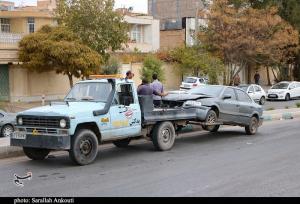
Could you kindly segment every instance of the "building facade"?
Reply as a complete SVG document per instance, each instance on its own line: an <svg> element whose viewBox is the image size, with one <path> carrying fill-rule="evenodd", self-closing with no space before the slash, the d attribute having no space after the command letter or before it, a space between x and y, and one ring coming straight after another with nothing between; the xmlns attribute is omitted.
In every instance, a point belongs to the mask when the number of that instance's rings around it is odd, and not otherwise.
<svg viewBox="0 0 300 204"><path fill-rule="evenodd" d="M59 100L63 98L70 88L67 77L63 75L59 75L54 72L38 73L29 71L21 67L22 62L18 61L18 43L24 36L37 31L44 25L50 25L55 26L57 23L53 16L53 12L56 7L55 0L37 0L37 6L17 7L12 2L4 1L0 1L0 6L1 10L0 15L0 101L7 101L16 102L21 101L28 102L41 100L42 96L46 96L46 100ZM159 20L155 19L151 16L139 14L134 14L129 12L125 14L124 20L130 25L129 35L130 41L125 45L123 50L119 51L128 53L138 51L144 53L156 52L160 47ZM122 72L128 69L128 65L123 65ZM133 65L134 70L142 65Z"/></svg>

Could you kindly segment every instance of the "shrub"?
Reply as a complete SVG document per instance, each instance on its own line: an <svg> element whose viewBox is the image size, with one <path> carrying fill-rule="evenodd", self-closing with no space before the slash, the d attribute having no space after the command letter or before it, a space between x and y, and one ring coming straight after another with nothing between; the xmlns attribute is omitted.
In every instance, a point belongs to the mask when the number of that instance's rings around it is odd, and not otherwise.
<svg viewBox="0 0 300 204"><path fill-rule="evenodd" d="M158 78L160 81L164 81L165 80L164 73L162 67L162 61L161 61L157 58L154 56L150 55L146 57L143 63L143 66L140 72L141 76L141 79L145 79L144 78L148 79L149 82L152 81L152 76L155 72L158 76Z"/></svg>

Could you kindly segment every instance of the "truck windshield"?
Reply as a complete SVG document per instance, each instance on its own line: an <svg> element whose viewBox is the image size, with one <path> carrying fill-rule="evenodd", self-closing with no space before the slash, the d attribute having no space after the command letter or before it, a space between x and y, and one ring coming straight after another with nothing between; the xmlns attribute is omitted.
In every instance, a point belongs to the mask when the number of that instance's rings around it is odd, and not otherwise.
<svg viewBox="0 0 300 204"><path fill-rule="evenodd" d="M89 101L102 102L106 103L110 94L112 90L112 85L109 83L99 83L92 82L88 83L79 83L74 86L64 100L69 102L78 101Z"/></svg>

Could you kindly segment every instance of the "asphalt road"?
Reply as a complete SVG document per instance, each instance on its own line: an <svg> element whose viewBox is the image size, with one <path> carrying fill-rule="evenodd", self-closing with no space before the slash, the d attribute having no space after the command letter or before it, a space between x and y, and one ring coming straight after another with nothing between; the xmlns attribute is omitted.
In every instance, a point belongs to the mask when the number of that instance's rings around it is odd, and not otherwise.
<svg viewBox="0 0 300 204"><path fill-rule="evenodd" d="M220 129L220 133L214 134L203 132L182 136L177 140L174 149L168 152L155 152L150 142L138 142L127 149L118 149L109 145L101 148L96 162L92 165L81 167L73 166L65 153L54 153L55 156L40 162L32 161L24 157L0 160L0 196L109 196L300 196L300 154L299 119L287 121L278 121L265 123L256 136L246 136L243 129L237 127ZM30 171L34 174L32 180L24 180L24 187L17 187L14 183L14 173L23 176Z"/></svg>

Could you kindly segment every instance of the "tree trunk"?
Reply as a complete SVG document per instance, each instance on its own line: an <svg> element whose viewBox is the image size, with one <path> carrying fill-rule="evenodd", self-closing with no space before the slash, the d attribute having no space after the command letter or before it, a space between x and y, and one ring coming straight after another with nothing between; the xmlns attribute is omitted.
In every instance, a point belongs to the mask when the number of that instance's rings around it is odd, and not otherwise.
<svg viewBox="0 0 300 204"><path fill-rule="evenodd" d="M271 83L270 77L269 68L267 65L266 69L267 67L267 74L268 86L269 86L273 85Z"/></svg>
<svg viewBox="0 0 300 204"><path fill-rule="evenodd" d="M276 75L275 76L274 68L271 68L273 75L277 84L278 80L278 79Z"/></svg>
<svg viewBox="0 0 300 204"><path fill-rule="evenodd" d="M69 78L70 88L74 87L73 86L73 79L72 74L67 74L68 78Z"/></svg>

